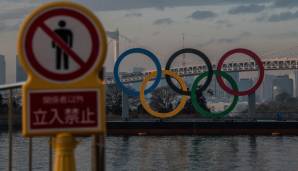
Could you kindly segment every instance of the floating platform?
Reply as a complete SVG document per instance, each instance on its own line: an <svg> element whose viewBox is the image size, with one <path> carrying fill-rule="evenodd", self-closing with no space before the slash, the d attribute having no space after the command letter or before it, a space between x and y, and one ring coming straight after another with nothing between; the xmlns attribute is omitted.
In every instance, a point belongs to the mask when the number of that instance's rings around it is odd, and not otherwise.
<svg viewBox="0 0 298 171"><path fill-rule="evenodd" d="M107 124L107 135L147 135L151 136L186 135L271 135L275 136L282 135L298 135L298 121L238 121L217 121L213 122L199 121L141 121L109 121Z"/></svg>
<svg viewBox="0 0 298 171"><path fill-rule="evenodd" d="M284 135L298 135L298 121L277 121L273 120L243 121L232 121L228 120L222 121L201 121L197 119L193 120L186 120L188 121L181 120L177 121L177 120L162 121L158 120L145 120L137 121L139 120L117 121L107 121L107 135L118 136L138 136L142 135L155 136L185 135L271 135L275 136ZM7 122L0 124L0 132L8 130ZM15 131L21 131L21 124L14 124L13 129Z"/></svg>

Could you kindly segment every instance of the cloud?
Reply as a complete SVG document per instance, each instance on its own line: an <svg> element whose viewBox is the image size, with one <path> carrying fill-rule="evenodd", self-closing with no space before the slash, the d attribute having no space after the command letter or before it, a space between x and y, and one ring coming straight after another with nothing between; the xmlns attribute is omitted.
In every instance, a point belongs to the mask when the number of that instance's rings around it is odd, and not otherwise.
<svg viewBox="0 0 298 171"><path fill-rule="evenodd" d="M36 4L32 4L28 3L13 1L0 1L0 31L15 30L17 30L20 24L25 16L30 13L33 8L36 7Z"/></svg>
<svg viewBox="0 0 298 171"><path fill-rule="evenodd" d="M278 14L274 14L269 17L268 20L270 22L279 22L284 21L293 20L298 18L298 11L294 12L282 12Z"/></svg>
<svg viewBox="0 0 298 171"><path fill-rule="evenodd" d="M160 35L160 31L156 31L152 33L152 36L156 36Z"/></svg>
<svg viewBox="0 0 298 171"><path fill-rule="evenodd" d="M233 25L230 21L226 20L217 20L215 23L220 27L225 27L229 28L233 26Z"/></svg>
<svg viewBox="0 0 298 171"><path fill-rule="evenodd" d="M203 20L209 18L213 18L217 16L217 14L211 11L202 11L198 10L194 12L189 16L188 17L193 19L196 20Z"/></svg>
<svg viewBox="0 0 298 171"><path fill-rule="evenodd" d="M163 25L167 24L168 25L173 23L174 21L170 18L161 18L163 19L159 19L155 20L153 24L156 25Z"/></svg>
<svg viewBox="0 0 298 171"><path fill-rule="evenodd" d="M249 5L243 5L235 7L229 10L228 13L233 15L237 14L252 13L257 13L262 11L266 8L265 7L264 5L260 5L253 4Z"/></svg>
<svg viewBox="0 0 298 171"><path fill-rule="evenodd" d="M257 17L256 20L258 22L260 22L267 21L268 17L265 13L265 16L264 14L262 15Z"/></svg>
<svg viewBox="0 0 298 171"><path fill-rule="evenodd" d="M270 33L263 35L267 38L274 39L286 39L298 37L298 32L296 31L286 31L288 32L276 33Z"/></svg>
<svg viewBox="0 0 298 171"><path fill-rule="evenodd" d="M6 20L4 21L0 21L0 31L14 31L18 30L20 25L21 21L17 20L6 21Z"/></svg>
<svg viewBox="0 0 298 171"><path fill-rule="evenodd" d="M232 38L225 38L217 39L216 42L221 43L233 43L238 41L244 38L248 37L252 35L250 32L244 32L242 33L236 37Z"/></svg>
<svg viewBox="0 0 298 171"><path fill-rule="evenodd" d="M11 3L13 2L7 3L1 2L0 5L0 20L15 19L21 18L30 13L35 6L27 5L29 4L19 3Z"/></svg>
<svg viewBox="0 0 298 171"><path fill-rule="evenodd" d="M298 1L296 0L277 0L273 3L273 7L280 8L284 8L284 7L288 8L292 8L293 7L298 6Z"/></svg>
<svg viewBox="0 0 298 171"><path fill-rule="evenodd" d="M142 8L153 8L160 9L176 7L195 6L204 6L209 5L207 6L218 5L227 5L234 4L232 5L245 4L260 4L274 1L272 0L219 0L189 0L185 1L181 0L121 0L107 0L103 2L104 1L96 0L74 0L80 3L83 3L88 6L95 10L104 11L109 10L107 11L116 10L141 9Z"/></svg>
<svg viewBox="0 0 298 171"><path fill-rule="evenodd" d="M141 17L142 15L142 13L132 12L134 13L128 13L124 16L127 17Z"/></svg>
<svg viewBox="0 0 298 171"><path fill-rule="evenodd" d="M198 46L203 47L205 47L215 43L228 43L226 44L232 43L236 43L242 39L246 38L252 35L250 32L242 32L242 33L235 37L227 38L226 38L210 39L210 40L204 43L200 44L198 44Z"/></svg>

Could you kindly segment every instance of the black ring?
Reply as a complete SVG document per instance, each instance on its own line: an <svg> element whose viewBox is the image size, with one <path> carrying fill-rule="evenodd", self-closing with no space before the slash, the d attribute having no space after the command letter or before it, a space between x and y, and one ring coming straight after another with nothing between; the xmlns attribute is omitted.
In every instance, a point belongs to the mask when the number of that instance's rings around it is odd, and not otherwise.
<svg viewBox="0 0 298 171"><path fill-rule="evenodd" d="M213 72L212 65L208 57L202 52L198 50L190 48L184 48L186 49L182 49L174 53L169 59L166 64L165 70L170 70L170 67L175 58L184 53L190 53L194 54L203 59L203 60L207 66L208 71L208 75L206 80L204 84L197 90L202 93L203 91L207 89L212 80ZM184 91L179 88L177 88L175 84L172 82L171 77L170 77L167 75L165 75L166 80L169 86L176 92L182 95L186 95L189 96L191 95L191 91Z"/></svg>

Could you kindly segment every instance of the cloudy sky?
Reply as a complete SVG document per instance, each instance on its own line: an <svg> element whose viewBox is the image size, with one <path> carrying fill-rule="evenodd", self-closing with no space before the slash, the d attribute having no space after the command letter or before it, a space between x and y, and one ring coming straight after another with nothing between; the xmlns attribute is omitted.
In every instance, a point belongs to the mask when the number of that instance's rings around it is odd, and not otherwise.
<svg viewBox="0 0 298 171"><path fill-rule="evenodd" d="M118 28L121 34L120 49L122 52L126 49L134 47L143 47L151 50L158 55L163 66L170 55L183 46L182 39L184 34L184 47L189 47L201 50L207 54L215 63L221 55L228 50L239 47L251 49L264 58L269 58L281 52L281 55L287 54L289 49L294 49L298 44L298 0L240 0L169 0L75 0L80 3L90 8L100 19L103 23L106 30L113 31ZM0 53L6 55L7 69L7 80L10 84L15 81L16 36L20 25L24 17L41 4L50 1L38 0L0 0ZM152 67L143 59L134 57L133 61L127 60L123 65L123 71L129 62L141 67L147 66ZM109 54L105 65L108 71L113 70L113 53L111 52L113 43L109 40ZM185 62L191 64L189 60Z"/></svg>

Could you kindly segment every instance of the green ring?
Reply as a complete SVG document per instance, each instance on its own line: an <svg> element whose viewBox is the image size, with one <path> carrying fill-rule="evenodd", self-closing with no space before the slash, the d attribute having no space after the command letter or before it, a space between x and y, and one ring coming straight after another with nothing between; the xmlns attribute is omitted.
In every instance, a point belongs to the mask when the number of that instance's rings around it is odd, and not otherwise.
<svg viewBox="0 0 298 171"><path fill-rule="evenodd" d="M207 77L208 73L209 72L204 72L204 73L198 76L195 80L192 86L191 93L191 98L192 104L197 112L203 115L204 116L214 118L222 117L226 115L232 111L235 108L239 98L238 96L234 96L233 100L230 106L225 110L221 112L209 112L205 110L202 108L197 100L196 94L196 90L199 82L205 77ZM238 90L238 87L236 83L232 77L225 72L221 71L221 76L227 80L231 85L233 90ZM216 69L213 73L217 76L219 73Z"/></svg>

